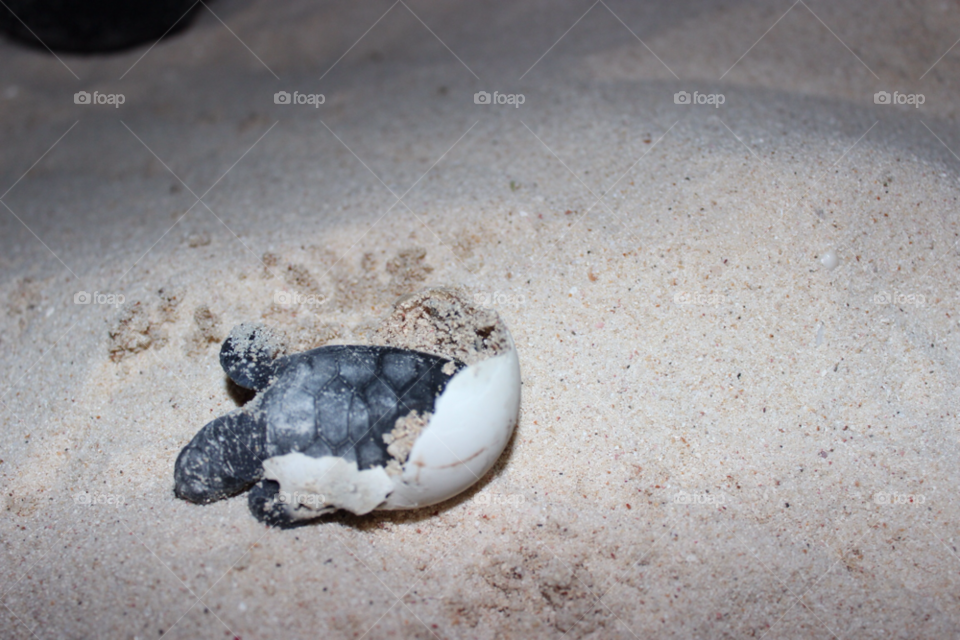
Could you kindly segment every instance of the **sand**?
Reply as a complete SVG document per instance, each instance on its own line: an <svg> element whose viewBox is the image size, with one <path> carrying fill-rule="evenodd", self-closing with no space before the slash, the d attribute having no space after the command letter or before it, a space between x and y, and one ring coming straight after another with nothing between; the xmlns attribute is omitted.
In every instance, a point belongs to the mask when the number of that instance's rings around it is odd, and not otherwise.
<svg viewBox="0 0 960 640"><path fill-rule="evenodd" d="M947 638L960 634L958 524L958 259L960 7L956 1L879 2L511 3L429 2L319 3L213 2L190 29L167 42L108 57L53 56L0 43L0 303L0 482L3 488L0 635L5 638L531 638L874 638ZM199 428L244 401L217 364L218 345L240 321L282 328L297 348L369 341L397 297L429 286L461 287L502 316L519 349L524 385L517 435L492 473L458 498L423 511L341 518L291 530L268 529L249 514L244 496L200 507L173 497L173 460ZM74 104L77 91L125 95L121 106ZM324 95L323 105L273 103L279 91ZM884 91L905 104L875 104L873 94ZM474 104L481 90L506 104ZM705 104L675 104L679 91ZM830 270L820 260L832 250L839 264Z"/></svg>

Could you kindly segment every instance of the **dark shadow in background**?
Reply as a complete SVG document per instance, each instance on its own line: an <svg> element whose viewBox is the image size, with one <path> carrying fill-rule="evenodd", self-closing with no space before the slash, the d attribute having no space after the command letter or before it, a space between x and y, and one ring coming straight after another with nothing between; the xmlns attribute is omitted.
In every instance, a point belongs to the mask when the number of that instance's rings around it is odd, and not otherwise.
<svg viewBox="0 0 960 640"><path fill-rule="evenodd" d="M120 51L179 32L190 24L202 6L197 0L5 0L0 7L0 33L16 43L55 52L93 54Z"/></svg>

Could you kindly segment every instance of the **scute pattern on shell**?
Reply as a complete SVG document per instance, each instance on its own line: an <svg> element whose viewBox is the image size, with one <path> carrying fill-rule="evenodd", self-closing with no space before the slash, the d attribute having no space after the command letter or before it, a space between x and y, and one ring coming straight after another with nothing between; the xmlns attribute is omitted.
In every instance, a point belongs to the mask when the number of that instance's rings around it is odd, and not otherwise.
<svg viewBox="0 0 960 640"><path fill-rule="evenodd" d="M357 462L360 469L386 465L389 457L383 435L390 432L399 418L413 411L429 411L450 377L441 370L448 360L437 356L387 347L365 346L329 346L302 353L282 370L275 383L262 393L262 399L254 410L261 412L266 419L266 451L269 458L298 450L314 457L330 455Z"/></svg>

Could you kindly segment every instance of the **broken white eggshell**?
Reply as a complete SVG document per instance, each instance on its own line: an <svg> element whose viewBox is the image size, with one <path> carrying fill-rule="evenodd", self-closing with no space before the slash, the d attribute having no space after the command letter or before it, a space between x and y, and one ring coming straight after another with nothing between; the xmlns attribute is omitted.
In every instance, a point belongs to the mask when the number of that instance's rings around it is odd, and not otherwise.
<svg viewBox="0 0 960 640"><path fill-rule="evenodd" d="M434 412L427 426L418 437L404 466L402 475L394 482L393 490L386 498L383 509L409 509L432 505L459 494L484 476L499 458L511 436L519 414L521 381L518 355L512 339L508 334L508 349L503 353L464 368L453 377L437 400Z"/></svg>
<svg viewBox="0 0 960 640"><path fill-rule="evenodd" d="M507 445L518 419L521 389L519 359L513 339L504 328L507 347L503 352L465 367L452 377L436 400L431 417L417 437L400 474L390 474L382 467L359 470L356 462L333 456L314 458L297 451L263 461L264 478L279 482L281 502L286 502L286 515L295 520L310 519L342 508L361 516L375 510L415 509L439 503L460 493L481 479L494 465Z"/></svg>

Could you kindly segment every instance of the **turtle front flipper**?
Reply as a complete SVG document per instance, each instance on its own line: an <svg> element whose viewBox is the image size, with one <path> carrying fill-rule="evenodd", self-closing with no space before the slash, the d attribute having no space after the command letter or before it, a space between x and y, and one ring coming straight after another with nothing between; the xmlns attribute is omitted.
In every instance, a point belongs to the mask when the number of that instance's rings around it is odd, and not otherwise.
<svg viewBox="0 0 960 640"><path fill-rule="evenodd" d="M264 450L265 427L243 410L239 410L213 420L203 427L180 453L175 464L175 494L182 499L197 503L208 503L239 493L261 478L263 473L262 462L265 456Z"/></svg>
<svg viewBox="0 0 960 640"><path fill-rule="evenodd" d="M261 324L251 323L243 323L234 327L221 347L220 362L224 370L235 383L243 388L260 391L266 388L275 378L278 367L278 359L285 354L286 348L280 335Z"/></svg>

